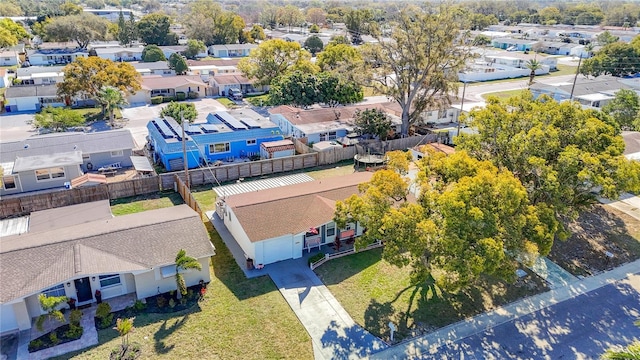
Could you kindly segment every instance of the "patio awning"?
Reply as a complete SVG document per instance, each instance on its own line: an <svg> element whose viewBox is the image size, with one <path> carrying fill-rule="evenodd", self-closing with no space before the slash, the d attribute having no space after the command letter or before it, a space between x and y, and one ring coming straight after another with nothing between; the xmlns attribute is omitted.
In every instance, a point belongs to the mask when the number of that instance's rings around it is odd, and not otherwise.
<svg viewBox="0 0 640 360"><path fill-rule="evenodd" d="M153 167L150 163L148 158L144 156L130 156L130 158L134 167L136 171L145 172L152 172L154 171Z"/></svg>

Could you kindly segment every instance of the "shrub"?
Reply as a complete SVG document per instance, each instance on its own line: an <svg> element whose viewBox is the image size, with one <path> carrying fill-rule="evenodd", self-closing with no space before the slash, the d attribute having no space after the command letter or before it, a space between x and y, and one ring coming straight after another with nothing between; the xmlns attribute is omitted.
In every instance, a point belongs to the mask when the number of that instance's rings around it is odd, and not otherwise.
<svg viewBox="0 0 640 360"><path fill-rule="evenodd" d="M196 92L188 92L188 98L191 99L197 99L199 96L200 95Z"/></svg>
<svg viewBox="0 0 640 360"><path fill-rule="evenodd" d="M171 102L176 100L176 97L174 96L164 96L163 98L163 102Z"/></svg>
<svg viewBox="0 0 640 360"><path fill-rule="evenodd" d="M111 312L111 307L108 303L102 302L104 303L99 304L96 311L96 316L100 321L100 327L103 328L109 327L111 324L114 316Z"/></svg>
<svg viewBox="0 0 640 360"><path fill-rule="evenodd" d="M78 339L82 336L83 332L83 328L82 327L71 324L69 330L65 331L65 336L70 339Z"/></svg>
<svg viewBox="0 0 640 360"><path fill-rule="evenodd" d="M43 341L39 339L35 339L30 342L28 346L29 352L37 351L35 350L38 349L39 349L44 346L44 342Z"/></svg>
<svg viewBox="0 0 640 360"><path fill-rule="evenodd" d="M188 289L187 294L187 298L189 299L193 299L193 298L195 294L193 290L192 289Z"/></svg>
<svg viewBox="0 0 640 360"><path fill-rule="evenodd" d="M49 338L52 344L54 344L54 345L59 343L59 340L56 332L54 331L49 334Z"/></svg>
<svg viewBox="0 0 640 360"><path fill-rule="evenodd" d="M169 301L169 307L173 309L176 305L176 302L172 297Z"/></svg>
<svg viewBox="0 0 640 360"><path fill-rule="evenodd" d="M142 311L146 309L147 305L141 301L137 299L133 306L134 309L139 312L140 311Z"/></svg>
<svg viewBox="0 0 640 360"><path fill-rule="evenodd" d="M79 310L75 309L70 312L69 319L69 323L72 325L76 326L80 326L80 322L83 314L81 310Z"/></svg>
<svg viewBox="0 0 640 360"><path fill-rule="evenodd" d="M154 104L161 104L163 101L163 97L161 96L151 97L151 103Z"/></svg>
<svg viewBox="0 0 640 360"><path fill-rule="evenodd" d="M318 261L324 258L325 256L325 254L321 252L313 256L312 256L308 259L308 263L310 266L310 264Z"/></svg>
<svg viewBox="0 0 640 360"><path fill-rule="evenodd" d="M187 95L183 92L178 92L177 91L176 96L177 101L184 101L186 99Z"/></svg>
<svg viewBox="0 0 640 360"><path fill-rule="evenodd" d="M157 304L158 308L162 308L166 306L167 305L167 301L165 297L163 296L159 296L155 299L157 300Z"/></svg>

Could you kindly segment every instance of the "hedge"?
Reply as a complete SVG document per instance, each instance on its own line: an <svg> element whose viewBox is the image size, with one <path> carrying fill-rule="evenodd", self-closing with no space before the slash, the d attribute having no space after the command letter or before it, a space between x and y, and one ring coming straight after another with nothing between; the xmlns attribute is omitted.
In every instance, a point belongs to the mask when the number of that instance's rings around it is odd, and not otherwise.
<svg viewBox="0 0 640 360"><path fill-rule="evenodd" d="M198 98L199 94L196 92L189 92L188 94L188 98L190 99L194 99Z"/></svg>
<svg viewBox="0 0 640 360"><path fill-rule="evenodd" d="M176 96L177 101L182 101L186 99L187 95L183 92L178 92L177 91Z"/></svg>
<svg viewBox="0 0 640 360"><path fill-rule="evenodd" d="M157 97L152 97L151 99L151 103L154 104L161 104L163 101L163 97L161 96L155 96Z"/></svg>

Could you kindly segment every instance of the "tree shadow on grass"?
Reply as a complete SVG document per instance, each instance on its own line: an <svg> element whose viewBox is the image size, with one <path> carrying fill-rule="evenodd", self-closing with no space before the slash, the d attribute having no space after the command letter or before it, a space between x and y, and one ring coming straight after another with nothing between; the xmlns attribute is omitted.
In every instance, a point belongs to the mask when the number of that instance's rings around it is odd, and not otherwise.
<svg viewBox="0 0 640 360"><path fill-rule="evenodd" d="M331 262L326 263L314 271L326 286L337 284L355 275L360 273L365 269L375 264L381 260L382 249L378 248L354 254L349 256L349 261L341 263L340 269L333 268Z"/></svg>
<svg viewBox="0 0 640 360"><path fill-rule="evenodd" d="M162 324L160 328L154 335L155 344L154 347L157 354L166 354L175 348L175 343L168 346L165 342L165 339L183 326L189 318L189 314L184 315L181 319L174 321L171 325L166 319Z"/></svg>

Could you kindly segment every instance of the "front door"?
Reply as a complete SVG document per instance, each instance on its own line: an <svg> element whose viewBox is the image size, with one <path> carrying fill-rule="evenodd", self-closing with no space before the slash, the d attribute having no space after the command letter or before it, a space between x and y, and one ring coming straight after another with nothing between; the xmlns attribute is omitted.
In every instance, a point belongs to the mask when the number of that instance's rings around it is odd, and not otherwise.
<svg viewBox="0 0 640 360"><path fill-rule="evenodd" d="M77 301L80 303L92 300L92 291L90 282L88 277L84 277L86 278L82 278L74 280L77 296Z"/></svg>

